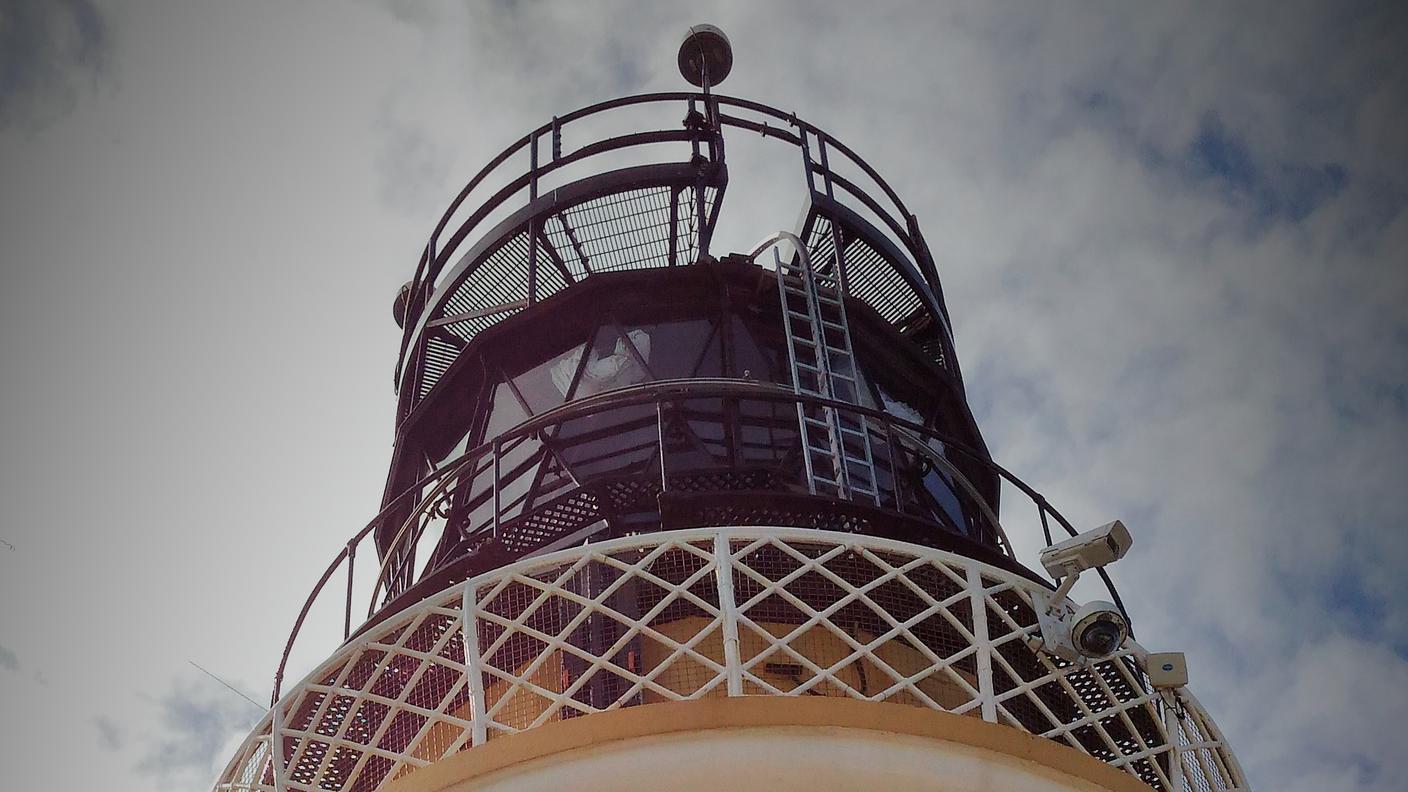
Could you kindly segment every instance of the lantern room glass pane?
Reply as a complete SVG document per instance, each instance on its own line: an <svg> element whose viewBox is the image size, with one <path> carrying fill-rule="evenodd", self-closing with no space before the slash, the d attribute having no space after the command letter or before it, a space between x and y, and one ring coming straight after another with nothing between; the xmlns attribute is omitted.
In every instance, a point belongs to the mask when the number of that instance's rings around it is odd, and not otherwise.
<svg viewBox="0 0 1408 792"><path fill-rule="evenodd" d="M529 417L519 400L507 383L501 383L495 387L491 410L484 435L485 440L489 440L518 425Z"/></svg>
<svg viewBox="0 0 1408 792"><path fill-rule="evenodd" d="M562 404L570 390L586 345L582 343L554 355L544 362L530 368L512 379L535 415Z"/></svg>

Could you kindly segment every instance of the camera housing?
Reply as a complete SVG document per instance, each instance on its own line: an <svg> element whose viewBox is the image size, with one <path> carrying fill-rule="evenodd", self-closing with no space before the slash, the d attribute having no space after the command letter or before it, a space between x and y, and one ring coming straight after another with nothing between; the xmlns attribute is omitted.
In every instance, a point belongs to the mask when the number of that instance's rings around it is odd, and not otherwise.
<svg viewBox="0 0 1408 792"><path fill-rule="evenodd" d="M1071 619L1070 640L1076 651L1084 657L1098 660L1110 657L1120 649L1129 635L1128 623L1115 604L1103 601L1092 601L1079 608Z"/></svg>
<svg viewBox="0 0 1408 792"><path fill-rule="evenodd" d="M1059 579L1077 575L1082 571L1107 565L1124 557L1132 545L1132 538L1126 526L1120 520L1116 520L1048 547L1040 553L1040 561L1047 572L1054 578Z"/></svg>
<svg viewBox="0 0 1408 792"><path fill-rule="evenodd" d="M1129 636L1129 624L1116 605L1105 601L1092 601L1077 609L1067 600L1056 602L1054 608L1047 607L1049 595L1038 595L1034 597L1039 623L1040 634L1029 639L1029 645L1034 649L1054 655L1069 662L1079 663L1110 658L1120 650Z"/></svg>

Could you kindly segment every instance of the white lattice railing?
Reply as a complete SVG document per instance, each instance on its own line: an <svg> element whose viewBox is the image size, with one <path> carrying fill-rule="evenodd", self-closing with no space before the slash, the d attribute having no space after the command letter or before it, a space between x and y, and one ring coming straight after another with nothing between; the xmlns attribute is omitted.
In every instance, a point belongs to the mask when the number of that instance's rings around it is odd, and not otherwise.
<svg viewBox="0 0 1408 792"><path fill-rule="evenodd" d="M928 707L1008 725L1066 744L1126 770L1158 790L1245 790L1242 773L1216 726L1187 690L1161 694L1148 687L1140 648L1131 641L1113 659L1087 665L1068 664L1028 648L1027 638L1038 633L1031 595L1039 586L1023 577L946 552L871 537L793 528L748 527L655 533L573 548L495 570L426 599L356 637L284 697L249 737L216 784L216 790L370 790L460 750L550 722L621 707L715 696L840 696ZM281 735L281 750L270 751L271 732Z"/></svg>

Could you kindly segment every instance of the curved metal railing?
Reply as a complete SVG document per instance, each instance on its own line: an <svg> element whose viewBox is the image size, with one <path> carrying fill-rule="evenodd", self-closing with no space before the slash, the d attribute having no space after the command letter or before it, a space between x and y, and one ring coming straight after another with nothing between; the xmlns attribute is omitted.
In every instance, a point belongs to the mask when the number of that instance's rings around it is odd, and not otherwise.
<svg viewBox="0 0 1408 792"><path fill-rule="evenodd" d="M952 339L937 273L916 219L889 185L867 162L826 132L792 114L755 102L726 96L671 92L625 97L588 106L554 119L513 142L474 176L456 196L435 227L421 253L409 288L407 313L394 382L401 388L408 357L424 339L432 308L449 298L460 270L446 278L448 264L464 254L468 242L482 243L485 235L517 233L519 227L491 230L491 219L550 194L558 185L550 182L575 167L590 166L593 174L624 163L661 165L661 146L679 151L670 161L722 166L725 128L758 133L763 139L787 142L800 150L811 195L884 239L870 239L867 256L897 270L879 288L875 299L892 300L902 280L940 325L944 349L938 357L952 361ZM498 262L496 266L521 267L539 250L535 240L515 236L513 261ZM476 331L524 306L505 304L475 311ZM643 128L640 124L663 123L668 109L684 111L684 128ZM592 127L615 120L624 115L631 129L620 134L601 133ZM564 138L578 130L587 141L564 154ZM644 110L661 112L660 121L643 121L630 114ZM708 239L701 216L697 250L708 253ZM649 266L674 266L675 259L662 255ZM525 305L537 299L531 287L523 296ZM632 183L629 179L615 188L625 192ZM574 277L563 268L560 278ZM958 378L956 365L948 364ZM478 260L461 265L480 265Z"/></svg>
<svg viewBox="0 0 1408 792"><path fill-rule="evenodd" d="M577 496L602 481L647 499L683 488L689 493L763 489L773 501L790 489L795 496L807 492L801 476L802 437L787 434L796 427L795 404L832 406L844 416L866 424L880 446L881 505L894 512L936 522L954 533L976 535L1011 559L1012 552L1000 520L976 485L940 449L951 443L929 429L880 411L817 396L800 395L775 385L728 379L711 380L691 379L637 385L560 405L515 427L449 464L454 470L438 479L387 545L367 614L398 596L413 585L416 551L433 526L444 529L457 503L461 512L480 511L464 517L462 548L493 540L512 540L513 531L528 522L536 540L544 530L533 518L570 506L572 521L564 525L558 516L549 528L557 533L534 544L517 543L516 552L533 552L561 537L588 538L576 533L606 518L604 512L584 510ZM751 427L768 429L768 442L757 445L750 460L737 452L717 465L684 469L672 463L665 428L682 403L728 398L741 413L749 405L784 405L788 409L752 416ZM534 492L521 485L542 475L541 465L560 460L574 445L564 435L571 426L589 421L599 424L585 444L593 453L608 452L617 458L611 471L572 475L572 483L543 504L528 508ZM918 512L908 501L900 458L906 455L941 472L962 509L954 516L934 508ZM599 435L633 430L641 441L600 447ZM694 426L716 417L721 434L742 421L719 414L702 418L696 410L687 421ZM812 504L810 512L836 500L825 496ZM526 463L520 458L537 455L541 464ZM702 483L687 481L691 474L707 479ZM764 482L739 470L766 475ZM430 558L424 571L430 573L437 559ZM958 456L982 457L965 449ZM527 455L520 450L531 443L535 448ZM610 498L603 492L592 499Z"/></svg>
<svg viewBox="0 0 1408 792"><path fill-rule="evenodd" d="M672 465L665 429L675 405L695 400L728 398L751 404L778 406L778 426L795 425L795 403L824 404L867 424L874 437L883 438L880 469L885 508L844 515L848 527L868 519L865 530L885 534L889 525L912 521L935 537L962 537L966 527L933 508L917 512L898 471L917 461L943 473L968 522L966 531L994 539L999 550L990 560L1018 570L1004 524L970 476L982 472L1010 485L1027 498L1024 506L1009 502L1003 510L1008 517L1033 508L1046 545L1052 544L1052 523L1071 537L1078 533L1072 524L1039 493L984 454L942 434L882 411L793 392L775 385L739 380L680 380L641 384L570 402L532 418L450 462L390 502L382 512L347 541L317 581L298 614L275 675L273 696L278 697L291 652L311 612L340 568L347 572L343 622L344 639L352 635L354 575L359 552L377 527L414 501L378 565L366 611L369 626L415 597L435 571L489 541L511 545L511 553L495 560L506 562L518 556L552 549L557 540L585 542L598 515L580 504L581 494L601 498L604 488L627 487L639 497L648 498L685 486L691 473L716 478L739 466L734 459L724 470ZM610 470L577 480L540 505L524 504L521 483L537 475L539 469L512 460L529 443L542 449L541 437L562 435L562 427L631 411L638 435L649 439L633 456L612 448L611 454L636 460L634 470ZM553 526L556 534L531 544L515 539L516 533L556 509L572 516L572 522ZM778 500L788 484L785 464L774 466L767 500ZM739 514L721 512L701 518L707 524L735 524ZM463 535L442 542L455 507ZM785 455L791 446L785 437L772 436L766 449ZM1122 611L1123 602L1105 571L1096 570ZM982 558L983 542L970 542L964 550ZM836 500L818 497L808 514ZM736 495L737 482L713 487ZM799 478L793 486L800 500L807 501ZM761 519L785 517L764 511ZM364 558L375 555L374 547L361 552Z"/></svg>
<svg viewBox="0 0 1408 792"><path fill-rule="evenodd" d="M966 714L1049 739L1123 769L1154 789L1187 792L1246 789L1245 777L1217 727L1187 689L1153 689L1146 673L1147 653L1131 639L1110 659L1074 665L1034 650L1043 587L1021 575L958 554L864 535L781 527L754 526L678 530L619 538L529 558L444 588L348 642L281 699L248 738L216 782L216 790L373 790L461 750L571 717L658 702L729 696L834 696Z"/></svg>

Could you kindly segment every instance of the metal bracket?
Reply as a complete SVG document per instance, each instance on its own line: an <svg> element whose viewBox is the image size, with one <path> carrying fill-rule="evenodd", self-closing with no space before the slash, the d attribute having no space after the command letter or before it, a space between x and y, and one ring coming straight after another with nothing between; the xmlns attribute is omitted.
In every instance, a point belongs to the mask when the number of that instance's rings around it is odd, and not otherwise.
<svg viewBox="0 0 1408 792"><path fill-rule="evenodd" d="M1033 591L1031 595L1033 607L1037 614L1040 636L1030 635L1027 640L1028 646L1035 651L1043 652L1071 663L1084 664L1085 659L1076 649L1070 638L1068 619L1073 615L1073 610L1063 591L1059 589L1050 595L1040 591ZM1074 576L1068 576L1066 580L1073 582ZM1069 587L1063 583L1063 587L1068 591Z"/></svg>

